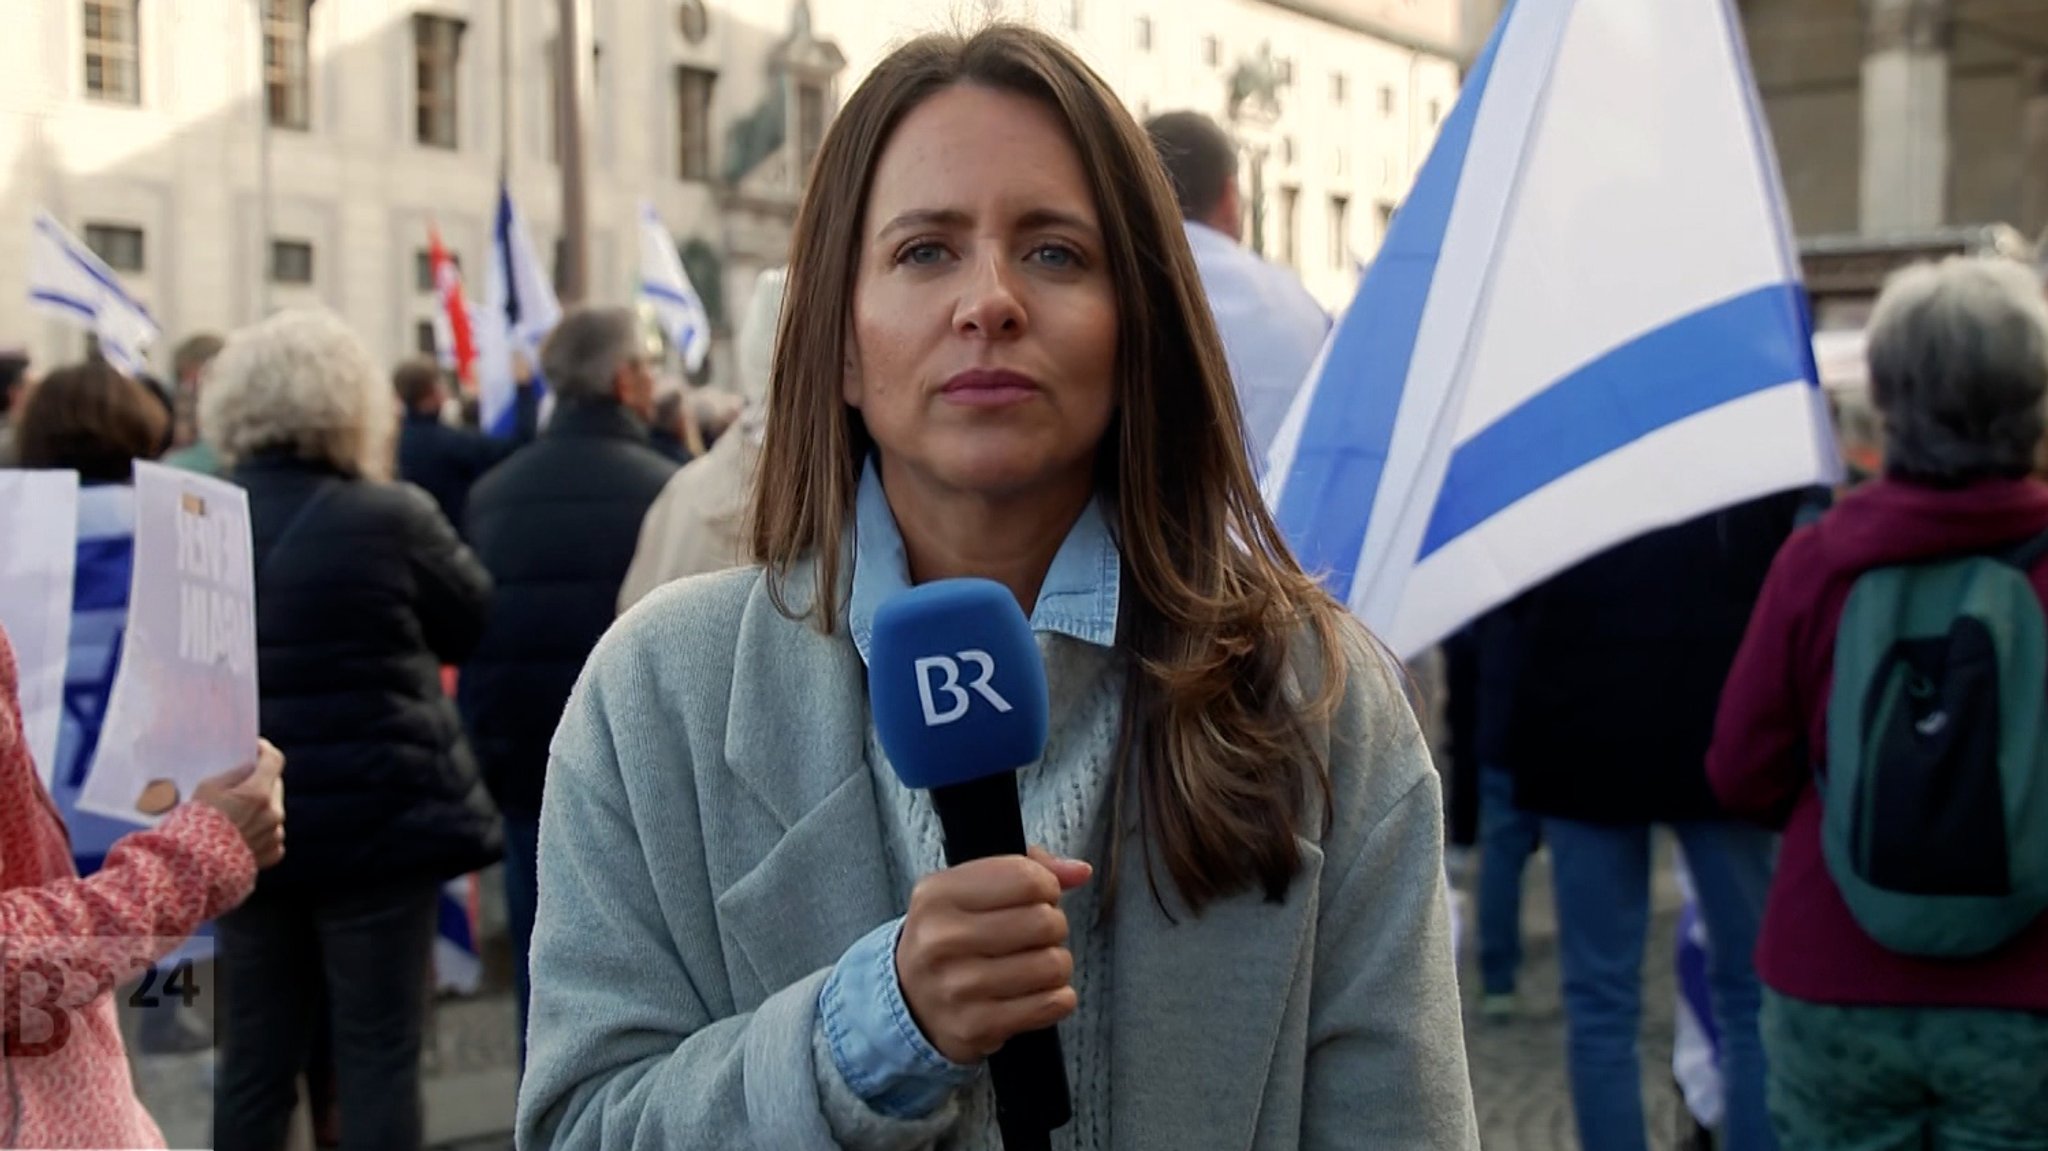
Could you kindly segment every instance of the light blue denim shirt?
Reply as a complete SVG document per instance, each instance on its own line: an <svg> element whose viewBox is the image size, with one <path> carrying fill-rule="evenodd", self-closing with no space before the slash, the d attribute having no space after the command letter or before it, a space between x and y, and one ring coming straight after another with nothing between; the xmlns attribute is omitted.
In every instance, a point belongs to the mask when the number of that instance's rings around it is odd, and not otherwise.
<svg viewBox="0 0 2048 1151"><path fill-rule="evenodd" d="M932 1046L913 1020L896 977L894 954L903 921L900 917L878 927L847 950L819 992L820 1019L834 1062L849 1087L876 1111L895 1118L916 1118L934 1111L954 1089L973 1079L980 1067L953 1063ZM1043 581L1030 621L1034 632L1059 634L1104 648L1114 645L1120 588L1120 556L1098 500L1089 504L1068 534ZM847 626L865 663L876 613L883 602L911 586L903 541L872 460L864 472L857 496L854 572Z"/></svg>

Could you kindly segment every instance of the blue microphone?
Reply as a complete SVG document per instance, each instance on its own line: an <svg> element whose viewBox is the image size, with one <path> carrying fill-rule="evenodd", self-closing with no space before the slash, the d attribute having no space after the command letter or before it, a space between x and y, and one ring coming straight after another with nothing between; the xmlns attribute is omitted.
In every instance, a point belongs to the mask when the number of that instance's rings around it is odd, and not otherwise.
<svg viewBox="0 0 2048 1151"><path fill-rule="evenodd" d="M905 786L929 790L943 829L945 855L949 867L996 855L1023 855L1027 850L1014 774L1043 756L1048 730L1048 691L1042 659L1030 627L1010 589L986 579L951 579L925 584L890 598L876 612L869 649L869 700L879 740ZM1050 1147L1049 1133L1071 1120L1071 1101L1056 1029L1047 1028L1014 1036L989 1059L1005 1151L1032 1151Z"/></svg>

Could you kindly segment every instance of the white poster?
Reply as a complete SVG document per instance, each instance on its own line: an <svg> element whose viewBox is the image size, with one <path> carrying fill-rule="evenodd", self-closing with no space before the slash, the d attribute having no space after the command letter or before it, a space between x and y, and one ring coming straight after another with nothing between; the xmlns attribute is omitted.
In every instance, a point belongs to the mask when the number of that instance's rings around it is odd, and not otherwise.
<svg viewBox="0 0 2048 1151"><path fill-rule="evenodd" d="M246 492L231 483L140 461L135 466L136 522L133 581L122 664L115 680L96 758L77 805L84 812L149 824L191 796L200 780L252 760L257 747L258 721L251 538Z"/></svg>
<svg viewBox="0 0 2048 1151"><path fill-rule="evenodd" d="M27 744L46 789L50 785L62 719L64 682L69 647L77 532L78 475L70 471L0 470L0 625L5 628L18 663L20 700Z"/></svg>

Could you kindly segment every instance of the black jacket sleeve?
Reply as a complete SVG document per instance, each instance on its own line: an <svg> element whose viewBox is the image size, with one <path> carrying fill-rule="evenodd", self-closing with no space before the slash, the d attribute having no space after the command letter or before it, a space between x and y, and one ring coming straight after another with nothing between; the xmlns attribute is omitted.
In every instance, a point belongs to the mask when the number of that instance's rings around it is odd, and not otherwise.
<svg viewBox="0 0 2048 1151"><path fill-rule="evenodd" d="M429 495L409 485L400 485L406 496L408 557L417 593L416 607L428 647L445 663L461 663L482 639L492 592L492 578L467 545L463 543Z"/></svg>

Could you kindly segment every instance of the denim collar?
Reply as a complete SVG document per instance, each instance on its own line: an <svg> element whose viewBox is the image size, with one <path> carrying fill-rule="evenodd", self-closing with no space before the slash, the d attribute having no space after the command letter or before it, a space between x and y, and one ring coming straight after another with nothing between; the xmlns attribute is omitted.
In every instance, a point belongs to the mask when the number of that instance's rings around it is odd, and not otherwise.
<svg viewBox="0 0 2048 1151"><path fill-rule="evenodd" d="M1120 555L1103 514L1099 498L1088 504L1062 544L1042 584L1030 621L1035 633L1053 632L1103 648L1114 646L1120 589ZM883 601L911 587L903 541L872 459L865 467L857 495L852 591L848 616L849 630L863 661L867 660L874 616Z"/></svg>

